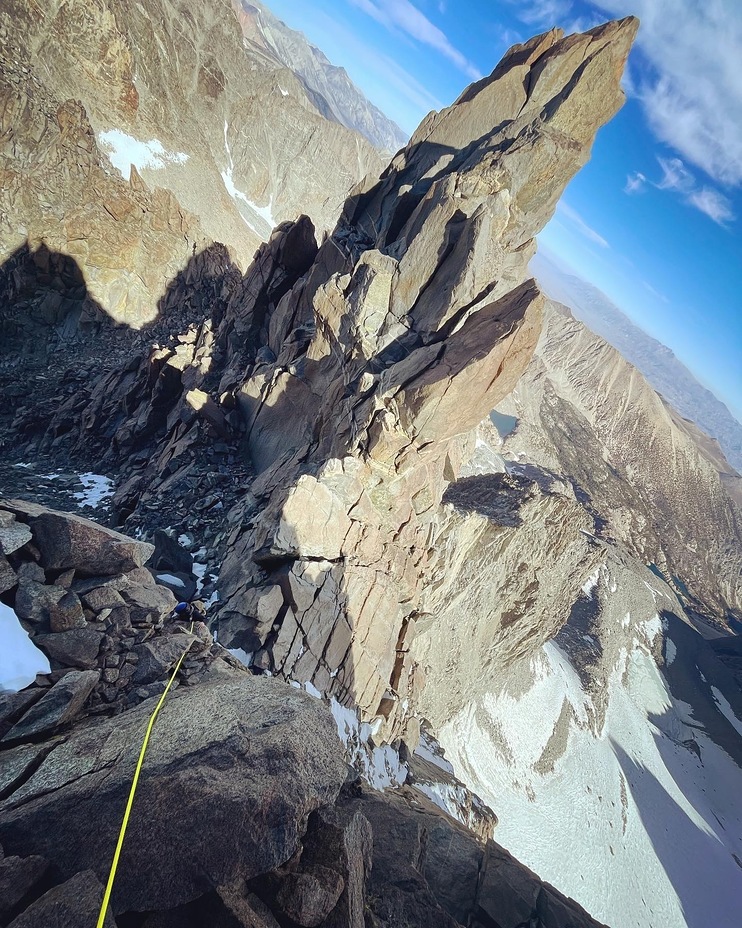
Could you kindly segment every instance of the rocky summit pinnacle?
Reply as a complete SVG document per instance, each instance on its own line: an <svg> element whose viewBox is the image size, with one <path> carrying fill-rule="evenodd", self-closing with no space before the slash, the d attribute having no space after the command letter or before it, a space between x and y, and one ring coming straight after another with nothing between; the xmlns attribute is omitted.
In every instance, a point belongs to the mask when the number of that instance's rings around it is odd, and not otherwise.
<svg viewBox="0 0 742 928"><path fill-rule="evenodd" d="M443 492L457 476L474 428L513 387L531 358L541 327L542 296L527 270L537 232L547 223L566 184L588 158L595 132L624 102L619 79L639 23L632 17L566 38L556 29L512 49L490 76L471 86L451 107L427 118L377 181L368 181L353 191L333 233L317 249L307 217L278 226L242 281L204 253L171 295L175 300L197 281L208 282L213 317L131 367L109 374L61 407L46 440L95 444L106 431L113 445L108 458L128 474L113 504L126 518L187 477L187 463L205 427L248 454L257 476L235 502L225 529L218 626L221 640L254 654L259 666L315 686L381 722L380 739L416 726L413 705L424 676L409 654L417 623L423 618L421 592L432 581L430 540Z"/></svg>

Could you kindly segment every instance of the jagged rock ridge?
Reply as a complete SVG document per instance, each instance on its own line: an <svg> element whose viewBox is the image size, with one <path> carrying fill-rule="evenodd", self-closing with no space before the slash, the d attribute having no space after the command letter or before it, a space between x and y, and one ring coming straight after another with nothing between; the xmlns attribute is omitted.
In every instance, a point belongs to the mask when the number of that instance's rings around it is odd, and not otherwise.
<svg viewBox="0 0 742 928"><path fill-rule="evenodd" d="M276 673L308 681L380 720L382 739L415 724L415 691L424 683L410 655L438 504L458 470L470 430L513 388L538 339L542 298L525 270L534 249L533 236L550 217L563 187L588 156L595 131L621 104L620 76L637 24L630 19L565 38L555 30L511 51L491 76L474 85L448 110L429 116L380 178L353 193L332 236L317 250L306 218L278 228L231 299L214 331L210 322L192 339L152 356L134 377L137 408L129 423L150 421L154 407L160 418L157 459L139 471L123 509L131 513L142 494L156 494L165 465L171 486L191 455L193 418L240 413L243 445L258 473L247 497L232 511L221 580L220 634ZM104 421L123 422L115 376L92 391L92 406L78 397L60 417L69 420L72 408L96 431ZM123 424L114 435L114 449L136 439L137 426ZM151 403L167 371L172 384L166 406ZM78 424L70 434L86 441Z"/></svg>
<svg viewBox="0 0 742 928"><path fill-rule="evenodd" d="M171 620L172 596L145 568L153 547L74 516L16 500L0 500L0 569L5 597L54 668L19 693L0 693L0 922L13 928L92 923L96 920L143 729L176 662L185 657L156 725L133 808L105 925L150 928L165 924L179 928L207 924L252 928L298 925L307 928L393 928L404 915L406 925L483 926L496 922L510 928L529 918L539 928L600 928L579 906L539 880L492 841L473 836L408 787L393 797L370 791L348 769L332 716L321 702L276 680L252 676L199 625L188 629Z"/></svg>

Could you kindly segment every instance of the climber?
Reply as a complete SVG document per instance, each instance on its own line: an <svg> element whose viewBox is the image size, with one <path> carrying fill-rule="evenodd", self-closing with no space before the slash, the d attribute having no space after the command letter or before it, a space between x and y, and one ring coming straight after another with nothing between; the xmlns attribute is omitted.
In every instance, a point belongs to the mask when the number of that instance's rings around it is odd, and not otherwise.
<svg viewBox="0 0 742 928"><path fill-rule="evenodd" d="M191 623L189 631L202 641L203 644L210 647L213 643L213 638L206 623L206 605L200 600L196 600L192 602L179 602L174 609L173 617L176 622Z"/></svg>
<svg viewBox="0 0 742 928"><path fill-rule="evenodd" d="M204 604L201 600L196 600L192 602L179 602L174 609L174 615L176 619L183 621L206 622L206 608Z"/></svg>

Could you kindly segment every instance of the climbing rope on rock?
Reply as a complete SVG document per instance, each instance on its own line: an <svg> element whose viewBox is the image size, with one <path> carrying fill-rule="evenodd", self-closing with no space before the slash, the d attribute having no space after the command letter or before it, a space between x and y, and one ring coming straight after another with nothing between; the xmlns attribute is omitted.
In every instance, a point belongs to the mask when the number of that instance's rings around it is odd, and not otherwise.
<svg viewBox="0 0 742 928"><path fill-rule="evenodd" d="M103 928L109 904L121 852L137 787L145 756L154 724L184 659L189 650L188 646L180 656L168 680L167 684L150 717L140 751L131 786L111 866L97 922L96 928ZM189 632L193 633L195 621L192 621Z"/></svg>

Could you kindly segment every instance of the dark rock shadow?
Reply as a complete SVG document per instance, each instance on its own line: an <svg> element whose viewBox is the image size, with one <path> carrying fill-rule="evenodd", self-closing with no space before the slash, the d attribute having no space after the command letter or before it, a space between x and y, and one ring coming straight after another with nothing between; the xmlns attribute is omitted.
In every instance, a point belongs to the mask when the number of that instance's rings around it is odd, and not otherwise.
<svg viewBox="0 0 742 928"><path fill-rule="evenodd" d="M496 525L514 529L522 524L520 510L524 504L533 494L534 481L525 476L506 473L496 473L464 477L453 483L446 489L442 501L454 506L457 510L468 513L480 513Z"/></svg>
<svg viewBox="0 0 742 928"><path fill-rule="evenodd" d="M619 744L612 740L612 748L619 763L644 828L652 843L653 848L678 898L688 928L708 928L710 924L731 927L738 924L739 914L742 910L742 869L735 865L732 855L719 836L721 827L718 822L708 822L698 809L699 818L707 822L708 831L698 825L667 791L654 774L630 757ZM671 763L671 758L662 750L664 738L658 734L655 739L666 763ZM678 782L679 788L691 805L695 806L692 795ZM715 912L708 911L710 899L719 900ZM663 724L660 717L650 717L657 724ZM669 765L668 770L675 776Z"/></svg>

